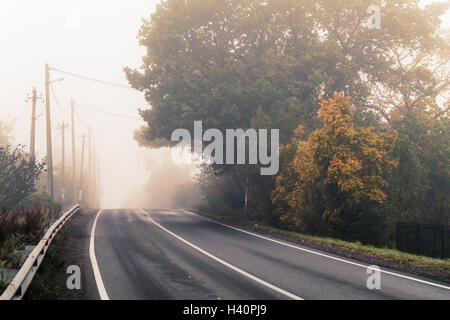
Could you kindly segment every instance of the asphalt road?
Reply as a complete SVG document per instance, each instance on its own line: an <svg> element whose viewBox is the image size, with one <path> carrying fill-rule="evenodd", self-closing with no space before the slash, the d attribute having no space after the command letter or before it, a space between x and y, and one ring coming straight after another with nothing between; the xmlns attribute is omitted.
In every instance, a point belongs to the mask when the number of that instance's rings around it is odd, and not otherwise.
<svg viewBox="0 0 450 320"><path fill-rule="evenodd" d="M219 224L183 210L105 210L98 214L91 228L90 251L90 263L93 267L92 282L87 287L91 298L153 300L181 299L194 300L217 300L315 299L450 299L450 286L392 270L382 269L380 290L369 290L366 283L369 276L366 264L281 241L260 237Z"/></svg>

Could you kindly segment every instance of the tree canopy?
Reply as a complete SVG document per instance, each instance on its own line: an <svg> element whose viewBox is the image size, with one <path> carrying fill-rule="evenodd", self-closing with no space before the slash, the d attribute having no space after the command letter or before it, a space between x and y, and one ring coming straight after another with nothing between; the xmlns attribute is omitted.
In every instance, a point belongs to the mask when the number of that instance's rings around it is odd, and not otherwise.
<svg viewBox="0 0 450 320"><path fill-rule="evenodd" d="M352 101L364 111L374 110L386 119L398 118L403 112L426 105L437 117L444 112L437 108L437 95L448 93L449 85L448 69L449 53L448 37L439 32L440 16L448 9L448 4L434 4L421 9L416 0L374 1L370 0L321 0L317 1L301 0L215 0L211 1L193 0L168 0L161 3L150 19L144 21L139 34L140 44L148 49L142 67L137 70L126 68L126 74L132 86L143 91L151 108L141 112L148 125L136 134L140 144L158 147L167 144L171 134L176 128L192 128L194 120L202 120L206 128L249 128L254 120L263 122L266 127L283 128L282 140L287 142L300 122L307 128L313 128L317 114L319 99L333 97L335 92L352 97ZM372 3L381 7L382 30L369 30L365 25L369 16L367 9Z"/></svg>
<svg viewBox="0 0 450 320"><path fill-rule="evenodd" d="M397 219L449 222L449 149L450 31L441 27L441 16L448 10L450 3L435 3L422 7L418 0L210 0L167 0L162 2L148 20L144 20L138 36L141 45L148 50L139 69L124 68L131 86L144 93L150 107L140 112L147 124L136 132L135 138L143 146L156 148L170 145L171 132L179 128L193 130L194 121L202 120L204 129L215 128L219 129L252 128L280 129L280 141L284 146L281 156L281 175L277 178L261 177L252 166L233 166L227 169L217 166L205 166L201 179L205 199L215 208L227 208L228 212L241 212L244 205L243 190L248 190L249 218L259 218L274 224L289 220L289 228L297 227L307 232L343 233L342 225L348 223L354 226L353 236L374 243L385 237L392 237L392 227ZM369 28L367 24L370 14L367 9L374 5L380 8L381 28ZM379 233L368 236L367 230L375 226ZM383 225L391 229L382 235ZM345 130L342 135L332 130Z"/></svg>

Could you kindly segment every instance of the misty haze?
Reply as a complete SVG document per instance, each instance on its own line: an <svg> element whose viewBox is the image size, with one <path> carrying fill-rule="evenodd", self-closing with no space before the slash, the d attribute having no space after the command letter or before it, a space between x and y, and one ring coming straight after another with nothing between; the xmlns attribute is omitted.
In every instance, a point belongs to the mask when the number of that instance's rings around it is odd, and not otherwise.
<svg viewBox="0 0 450 320"><path fill-rule="evenodd" d="M172 300L171 304L151 306L176 319L233 318L275 319L283 311L299 312L299 303L277 304L277 300L450 300L450 2L434 0L137 0L130 1L84 0L8 0L1 3L0 18L0 253L0 300Z"/></svg>

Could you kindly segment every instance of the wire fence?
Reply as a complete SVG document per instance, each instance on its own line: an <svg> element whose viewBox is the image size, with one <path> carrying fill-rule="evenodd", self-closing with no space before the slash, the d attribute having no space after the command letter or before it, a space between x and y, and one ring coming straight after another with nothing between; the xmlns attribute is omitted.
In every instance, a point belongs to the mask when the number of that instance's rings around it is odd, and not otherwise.
<svg viewBox="0 0 450 320"><path fill-rule="evenodd" d="M401 251L419 255L443 259L447 259L450 258L450 226L446 226L441 224L429 224L409 223L397 222L396 245L397 249Z"/></svg>

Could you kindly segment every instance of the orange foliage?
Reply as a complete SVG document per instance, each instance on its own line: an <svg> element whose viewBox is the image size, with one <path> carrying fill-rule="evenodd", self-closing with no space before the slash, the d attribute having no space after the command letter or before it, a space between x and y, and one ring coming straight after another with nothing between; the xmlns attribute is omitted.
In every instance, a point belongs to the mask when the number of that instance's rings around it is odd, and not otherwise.
<svg viewBox="0 0 450 320"><path fill-rule="evenodd" d="M344 214L369 202L383 204L387 197L383 190L387 184L382 175L390 172L397 163L389 157L389 152L393 149L398 134L378 133L371 127L355 128L353 121L353 115L349 97L338 95L332 99L320 101L319 117L323 119L323 128L317 129L304 142L299 138L302 132L300 127L291 145L286 146L283 150L290 150L294 155L289 167L277 178L277 186L273 194L273 202L281 208L279 212L282 220L288 220L301 229L305 218L313 214L315 209L314 204L318 198L323 205L320 214L322 218L332 222Z"/></svg>

